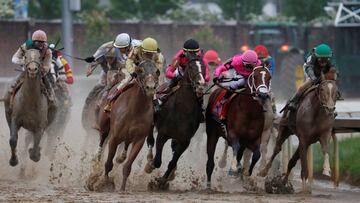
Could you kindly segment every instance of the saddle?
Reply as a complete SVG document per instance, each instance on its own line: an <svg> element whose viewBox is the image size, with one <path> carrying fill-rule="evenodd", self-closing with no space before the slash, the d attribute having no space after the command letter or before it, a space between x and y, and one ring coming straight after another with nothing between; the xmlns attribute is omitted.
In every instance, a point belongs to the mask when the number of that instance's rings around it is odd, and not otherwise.
<svg viewBox="0 0 360 203"><path fill-rule="evenodd" d="M286 119L281 119L280 124L281 125L287 125L292 129L295 131L296 131L296 118L299 105L308 94L316 89L319 85L313 85L306 90L304 92L299 99L299 101L297 105L296 106L296 110L292 111L288 108L289 102L285 105L285 107L279 112L282 113L283 111L284 115L283 117Z"/></svg>
<svg viewBox="0 0 360 203"><path fill-rule="evenodd" d="M224 123L225 119L226 121L229 105L234 97L238 94L237 93L233 93L229 98L225 99L224 98L224 97L228 90L224 89L220 91L220 92L216 97L214 102L211 108L211 111L213 115L215 118L223 123Z"/></svg>
<svg viewBox="0 0 360 203"><path fill-rule="evenodd" d="M165 82L167 83L164 83L157 88L156 91L155 95L155 99L159 99L163 101L164 102L165 102L167 98L174 94L180 87L180 85L179 84L167 91L166 91L169 85L169 82Z"/></svg>

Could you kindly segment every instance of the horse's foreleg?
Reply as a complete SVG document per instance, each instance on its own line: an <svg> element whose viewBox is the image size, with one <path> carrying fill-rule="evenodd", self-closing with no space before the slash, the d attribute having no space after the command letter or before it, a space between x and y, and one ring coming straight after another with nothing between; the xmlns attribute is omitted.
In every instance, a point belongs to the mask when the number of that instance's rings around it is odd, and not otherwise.
<svg viewBox="0 0 360 203"><path fill-rule="evenodd" d="M108 147L109 145L109 147L107 160L105 164L105 176L108 177L109 172L112 170L113 166L113 159L116 153L118 144L120 144L115 141L114 137L112 137L109 141Z"/></svg>
<svg viewBox="0 0 360 203"><path fill-rule="evenodd" d="M229 174L236 174L238 171L238 161L237 159L238 153L240 149L240 144L238 140L239 139L233 139L235 140L231 140L230 143L232 147L233 151L233 156L230 169L229 172Z"/></svg>
<svg viewBox="0 0 360 203"><path fill-rule="evenodd" d="M207 138L207 152L208 158L206 166L207 180L207 189L211 189L211 178L214 167L214 156L216 148L216 147L218 140L219 137L216 135L208 135ZM227 143L225 141L226 145L227 147ZM226 158L225 159L226 161Z"/></svg>
<svg viewBox="0 0 360 203"><path fill-rule="evenodd" d="M296 164L300 157L300 145L295 152L292 157L289 161L288 163L287 172L285 176L284 181L286 183L293 167L295 167Z"/></svg>
<svg viewBox="0 0 360 203"><path fill-rule="evenodd" d="M155 168L159 168L161 166L162 160L162 155L163 147L166 142L169 138L166 136L158 135L156 141L156 153L153 165L154 165Z"/></svg>
<svg viewBox="0 0 360 203"><path fill-rule="evenodd" d="M121 188L122 191L126 190L125 189L127 179L130 174L133 161L135 160L143 145L145 141L145 137L144 139L140 140L133 144L133 145L130 152L128 160L126 162L123 167L123 178Z"/></svg>
<svg viewBox="0 0 360 203"><path fill-rule="evenodd" d="M331 174L330 172L331 172L329 160L328 145L329 138L331 134L331 132L330 132L325 135L320 136L319 142L320 142L324 158L323 167L323 175L329 176L330 178Z"/></svg>
<svg viewBox="0 0 360 203"><path fill-rule="evenodd" d="M280 126L279 128L279 132L278 136L276 140L276 142L272 155L270 159L263 169L259 172L259 176L261 176L263 177L267 175L268 171L271 167L273 161L279 152L281 151L282 145L285 141L291 134L291 133L290 129L286 126Z"/></svg>
<svg viewBox="0 0 360 203"><path fill-rule="evenodd" d="M307 156L307 154L308 146L301 142L301 140L300 139L299 148L299 153L301 161L301 170L302 188L304 193L305 193L311 190L307 185L308 173Z"/></svg>
<svg viewBox="0 0 360 203"><path fill-rule="evenodd" d="M9 142L11 149L11 157L9 161L9 164L12 166L16 166L18 163L18 158L16 152L17 142L18 138L18 134L19 126L17 126L14 119L12 119L10 127L10 138Z"/></svg>
<svg viewBox="0 0 360 203"><path fill-rule="evenodd" d="M96 161L100 161L101 160L102 150L103 152L103 147L107 137L108 137L109 133L108 131L101 131L99 132L100 138L100 142L97 150L95 154L94 160Z"/></svg>
<svg viewBox="0 0 360 203"><path fill-rule="evenodd" d="M125 142L125 145L123 151L122 150L121 154L118 155L116 159L116 162L120 164L121 163L125 161L127 157L127 153L129 145L130 144Z"/></svg>
<svg viewBox="0 0 360 203"><path fill-rule="evenodd" d="M190 141L187 142L177 143L176 148L174 152L172 160L169 162L167 171L165 173L163 177L164 180L167 180L169 176L173 171L175 168L177 164L178 160L184 151L186 150L190 143Z"/></svg>
<svg viewBox="0 0 360 203"><path fill-rule="evenodd" d="M260 149L260 148L258 145L255 150L254 149L251 163L249 170L249 175L250 177L253 171L253 169L256 163L257 163L261 156Z"/></svg>
<svg viewBox="0 0 360 203"><path fill-rule="evenodd" d="M248 149L246 149L244 150L243 159L243 167L244 175L248 175L247 176L249 175L250 165L250 161L252 153L252 151Z"/></svg>
<svg viewBox="0 0 360 203"><path fill-rule="evenodd" d="M265 167L267 155L267 151L268 145L272 132L272 128L270 128L262 132L262 134L260 148L260 152L262 156L260 162L260 169L264 169Z"/></svg>
<svg viewBox="0 0 360 203"><path fill-rule="evenodd" d="M39 130L41 131L35 132L33 134L33 138L34 140L33 147L29 149L29 153L30 159L34 161L34 162L38 162L40 160L41 156L40 152L40 148L39 144L43 134L44 134L44 130Z"/></svg>
<svg viewBox="0 0 360 203"><path fill-rule="evenodd" d="M224 168L226 166L227 162L227 156L228 144L226 140L225 139L224 146L224 150L222 155L218 163L218 164L220 168Z"/></svg>
<svg viewBox="0 0 360 203"><path fill-rule="evenodd" d="M146 141L149 149L148 148L147 160L149 161L153 161L153 154L152 150L154 146L155 142L155 140L153 134L154 126L152 126L148 136L147 137Z"/></svg>

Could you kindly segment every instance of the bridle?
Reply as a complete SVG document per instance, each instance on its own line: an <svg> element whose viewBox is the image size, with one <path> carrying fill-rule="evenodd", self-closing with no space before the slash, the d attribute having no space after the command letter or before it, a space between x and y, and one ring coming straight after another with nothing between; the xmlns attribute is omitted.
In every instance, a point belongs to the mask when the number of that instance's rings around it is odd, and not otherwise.
<svg viewBox="0 0 360 203"><path fill-rule="evenodd" d="M251 94L255 94L256 95L260 88L265 88L269 91L271 90L270 86L270 82L268 87L265 83L265 75L266 75L265 71L269 74L270 74L270 72L268 68L263 66L259 66L254 68L247 81L248 85L249 89L250 87ZM260 72L262 75L262 79L263 83L261 85L257 86L255 85L255 81L254 76L255 70L260 69L260 68L264 68L265 70Z"/></svg>
<svg viewBox="0 0 360 203"><path fill-rule="evenodd" d="M321 88L324 83L328 83L328 80L322 80L316 89L316 95L319 101L321 107L323 108L329 113L333 112L333 109L335 109L335 104L330 106L330 104L329 106L325 100L324 102L322 98L321 100L320 92ZM330 99L332 99L331 96Z"/></svg>

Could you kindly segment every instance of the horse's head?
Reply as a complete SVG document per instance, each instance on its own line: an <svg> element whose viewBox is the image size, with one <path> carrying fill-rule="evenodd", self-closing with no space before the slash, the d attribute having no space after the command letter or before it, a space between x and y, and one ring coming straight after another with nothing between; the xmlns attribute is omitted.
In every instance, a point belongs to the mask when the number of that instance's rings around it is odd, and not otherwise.
<svg viewBox="0 0 360 203"><path fill-rule="evenodd" d="M202 96L205 86L205 76L204 78L205 72L205 66L203 63L202 59L195 53L193 53L189 52L187 56L189 59L189 61L186 69L184 75L185 81L186 79L188 83L189 81L195 92L198 97Z"/></svg>
<svg viewBox="0 0 360 203"><path fill-rule="evenodd" d="M248 85L250 89L252 94L254 94L262 100L264 100L270 98L269 96L270 92L270 81L271 77L270 72L266 67L262 66L259 66L254 68L252 73L249 77L248 81Z"/></svg>
<svg viewBox="0 0 360 203"><path fill-rule="evenodd" d="M338 89L335 81L333 80L323 80L319 85L317 89L317 95L319 100L322 107L325 108L326 112L330 114L333 114L335 110L336 98Z"/></svg>
<svg viewBox="0 0 360 203"><path fill-rule="evenodd" d="M35 78L40 72L40 68L41 64L40 59L40 54L39 50L35 49L30 49L25 52L25 70L30 78Z"/></svg>
<svg viewBox="0 0 360 203"><path fill-rule="evenodd" d="M137 79L141 88L142 88L147 96L153 96L159 80L158 79L160 75L160 72L153 61L145 59L145 60L138 65L135 70L137 74Z"/></svg>

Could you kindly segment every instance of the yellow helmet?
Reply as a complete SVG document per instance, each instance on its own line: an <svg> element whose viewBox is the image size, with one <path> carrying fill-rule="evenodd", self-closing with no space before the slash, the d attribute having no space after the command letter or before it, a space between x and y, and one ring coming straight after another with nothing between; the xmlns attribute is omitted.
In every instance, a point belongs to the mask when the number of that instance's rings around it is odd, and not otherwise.
<svg viewBox="0 0 360 203"><path fill-rule="evenodd" d="M149 38L145 38L142 42L141 46L144 52L153 52L151 53L157 52L158 48L158 45L156 40L152 38L148 37Z"/></svg>

